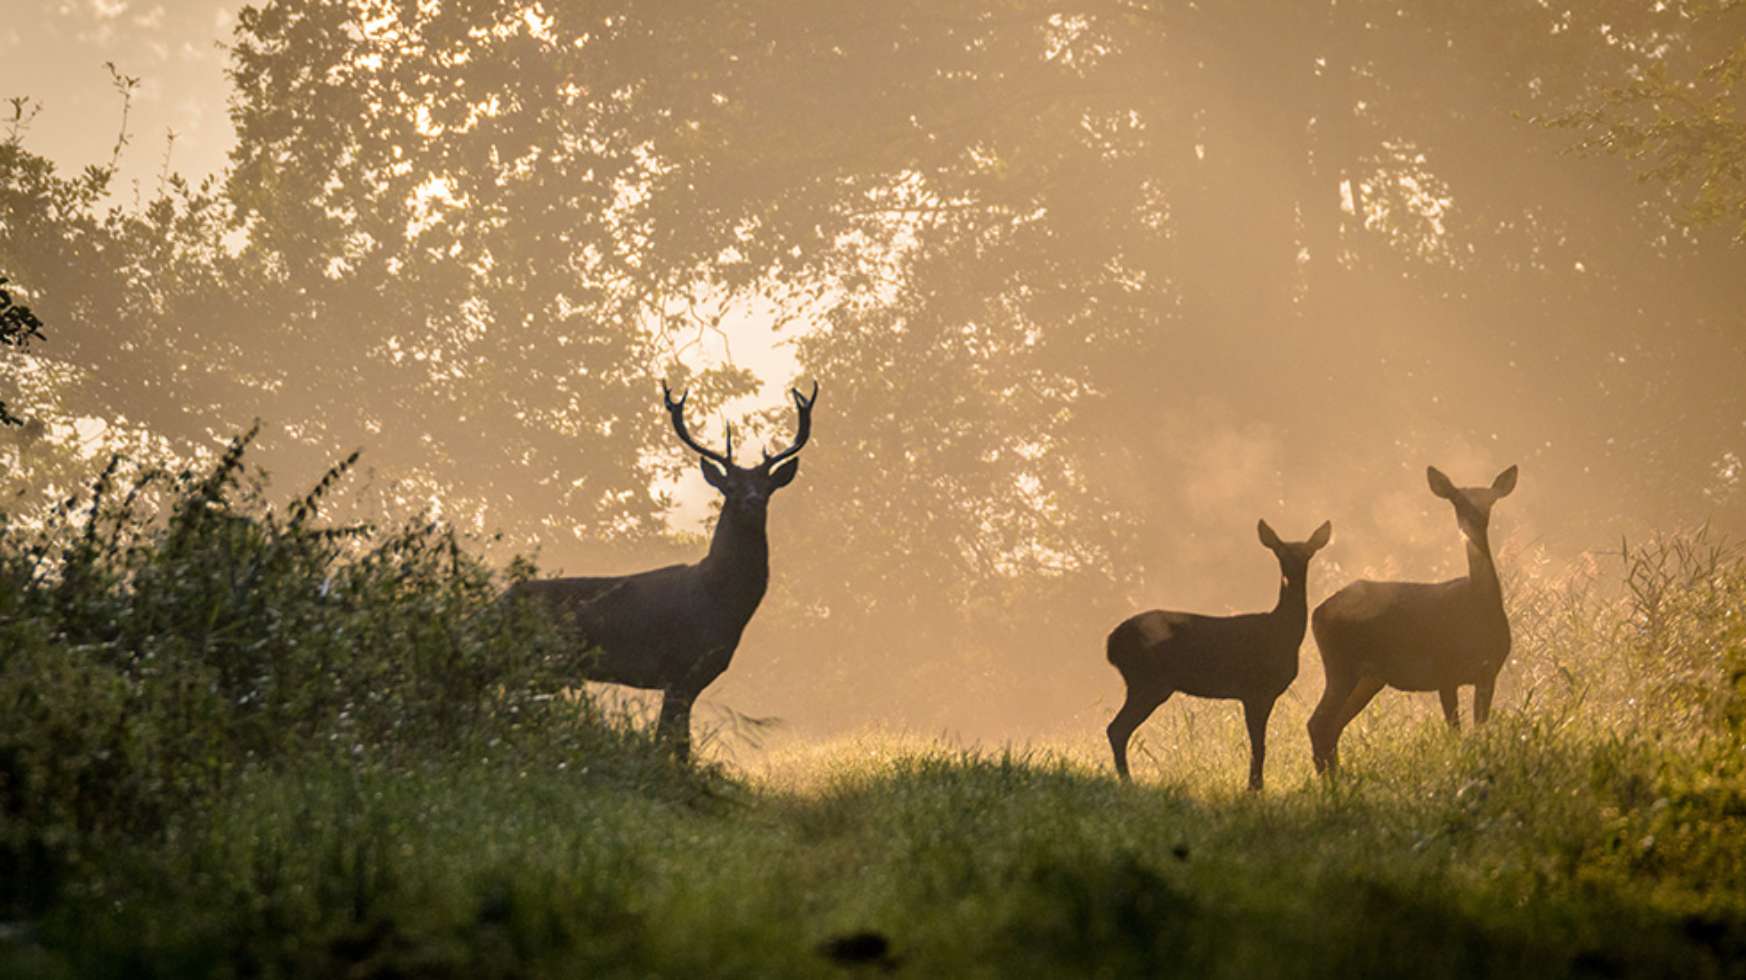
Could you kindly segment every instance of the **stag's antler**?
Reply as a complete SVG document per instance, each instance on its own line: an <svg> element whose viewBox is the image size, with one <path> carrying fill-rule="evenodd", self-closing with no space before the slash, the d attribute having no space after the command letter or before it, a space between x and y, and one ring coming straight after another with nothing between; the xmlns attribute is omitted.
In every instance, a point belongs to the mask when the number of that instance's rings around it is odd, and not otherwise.
<svg viewBox="0 0 1746 980"><path fill-rule="evenodd" d="M663 380L663 398L677 436L686 446L703 457L727 467L734 467L731 457L732 449L732 437L731 428L728 429L727 439L728 451L725 455L709 449L692 438L687 430L683 414L683 407L688 397L688 391L682 393L676 402L672 397L668 384Z"/></svg>
<svg viewBox="0 0 1746 980"><path fill-rule="evenodd" d="M810 437L812 408L820 391L816 380L810 397L802 395L798 388L790 389L797 408L799 419L795 441L787 448L773 455L766 449L764 455L763 469L768 471L778 463L799 453Z"/></svg>

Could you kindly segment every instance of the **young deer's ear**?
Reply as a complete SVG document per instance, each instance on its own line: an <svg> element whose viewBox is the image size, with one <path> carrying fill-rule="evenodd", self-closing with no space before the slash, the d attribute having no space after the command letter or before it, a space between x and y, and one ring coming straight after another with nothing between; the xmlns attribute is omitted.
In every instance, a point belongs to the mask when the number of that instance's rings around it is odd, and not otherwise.
<svg viewBox="0 0 1746 980"><path fill-rule="evenodd" d="M1499 498L1509 495L1515 487L1517 481L1518 469L1517 465L1513 465L1498 475L1491 487Z"/></svg>
<svg viewBox="0 0 1746 980"><path fill-rule="evenodd" d="M1456 494L1456 489L1448 477L1434 466L1428 466L1427 471L1427 477L1430 489L1436 496L1446 499L1453 499Z"/></svg>
<svg viewBox="0 0 1746 980"><path fill-rule="evenodd" d="M718 465L706 458L702 458L699 462L704 478L709 484L722 492L726 492L727 475Z"/></svg>
<svg viewBox="0 0 1746 980"><path fill-rule="evenodd" d="M1266 548L1277 550L1282 544L1281 540L1263 518L1258 523L1257 528L1260 541Z"/></svg>
<svg viewBox="0 0 1746 980"><path fill-rule="evenodd" d="M772 489L784 487L793 481L798 471L799 459L792 459L778 467L771 473Z"/></svg>
<svg viewBox="0 0 1746 980"><path fill-rule="evenodd" d="M1319 550L1325 547L1331 540L1331 521L1325 521L1312 535L1308 543L1313 550Z"/></svg>

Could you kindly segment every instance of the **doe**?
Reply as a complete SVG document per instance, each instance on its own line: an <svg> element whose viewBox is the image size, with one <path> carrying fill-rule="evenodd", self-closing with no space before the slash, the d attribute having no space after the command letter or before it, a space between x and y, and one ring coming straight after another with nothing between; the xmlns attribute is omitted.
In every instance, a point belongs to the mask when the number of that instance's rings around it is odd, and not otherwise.
<svg viewBox="0 0 1746 980"><path fill-rule="evenodd" d="M1488 537L1489 518L1494 503L1511 493L1517 482L1517 466L1508 467L1488 487L1458 488L1435 466L1426 469L1432 494L1451 502L1466 545L1469 575L1440 583L1359 580L1346 586L1317 606L1311 623L1326 676L1324 693L1307 724L1316 771L1327 773L1337 768L1339 735L1384 686L1414 692L1437 691L1448 725L1459 728L1459 686L1474 685L1473 715L1476 726L1488 718L1496 678L1511 650L1510 629Z"/></svg>
<svg viewBox="0 0 1746 980"><path fill-rule="evenodd" d="M1262 789L1267 724L1275 702L1296 678L1307 616L1306 579L1311 557L1330 542L1331 522L1323 523L1306 542L1285 542L1262 520L1257 524L1260 542L1275 554L1282 572L1277 606L1270 612L1221 617L1160 610L1139 613L1120 624L1107 638L1107 657L1121 674L1126 686L1126 700L1107 729L1117 773L1128 780L1127 748L1133 732L1176 691L1203 698L1234 699L1242 703L1251 746L1249 789Z"/></svg>

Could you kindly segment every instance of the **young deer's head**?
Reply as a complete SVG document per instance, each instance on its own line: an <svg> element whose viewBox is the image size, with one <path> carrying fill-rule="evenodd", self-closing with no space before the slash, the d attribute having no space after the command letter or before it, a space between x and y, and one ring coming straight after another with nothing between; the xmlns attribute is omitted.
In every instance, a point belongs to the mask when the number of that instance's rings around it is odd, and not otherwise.
<svg viewBox="0 0 1746 980"><path fill-rule="evenodd" d="M663 381L663 398L677 436L684 444L701 457L700 464L705 480L724 495L726 510L739 516L761 520L765 514L771 494L792 482L798 471L797 455L809 439L812 409L818 395L817 381L809 398L796 389L790 390L798 412L797 434L791 445L774 454L765 449L763 463L747 468L738 466L733 460L734 447L731 426L726 427L726 452L714 452L696 441L688 434L682 411L689 392L683 393L675 402L667 385Z"/></svg>
<svg viewBox="0 0 1746 980"><path fill-rule="evenodd" d="M1283 581L1288 585L1302 584L1306 581L1308 563L1315 553L1327 545L1331 538L1331 521L1325 522L1304 542L1287 542L1280 539L1264 519L1258 522L1258 532L1261 543L1274 552L1279 562Z"/></svg>
<svg viewBox="0 0 1746 980"><path fill-rule="evenodd" d="M1515 487L1518 473L1517 466L1512 465L1497 476L1490 487L1457 488L1449 478L1434 466L1427 467L1427 477L1431 491L1437 496L1450 501L1454 507L1459 527L1465 537L1476 543L1486 543L1491 509L1496 502L1511 493Z"/></svg>

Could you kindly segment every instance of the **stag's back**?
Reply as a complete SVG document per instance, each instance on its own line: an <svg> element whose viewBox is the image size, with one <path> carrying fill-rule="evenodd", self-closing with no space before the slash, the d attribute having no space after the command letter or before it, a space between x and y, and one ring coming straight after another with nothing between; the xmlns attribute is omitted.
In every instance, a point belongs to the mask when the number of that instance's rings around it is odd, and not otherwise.
<svg viewBox="0 0 1746 980"><path fill-rule="evenodd" d="M558 578L520 582L505 595L508 600L523 599L543 605L592 654L584 675L589 679L642 687L659 687L669 683L679 666L705 656L708 648L718 644L719 625L710 621L710 604L696 594L697 579L688 565L673 565L628 576Z"/></svg>

